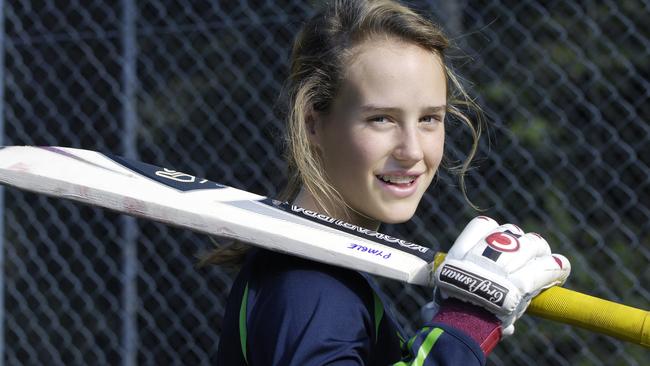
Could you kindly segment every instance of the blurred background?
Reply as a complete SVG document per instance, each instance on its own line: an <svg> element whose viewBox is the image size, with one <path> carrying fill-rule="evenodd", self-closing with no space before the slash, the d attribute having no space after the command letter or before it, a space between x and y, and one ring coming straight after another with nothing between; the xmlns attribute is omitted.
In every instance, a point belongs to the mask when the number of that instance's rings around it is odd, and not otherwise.
<svg viewBox="0 0 650 366"><path fill-rule="evenodd" d="M556 251L568 255L574 268L566 287L648 310L650 302L650 1L408 1L406 2L441 23L457 46L449 57L488 117L490 127L467 183L469 197L485 214L543 234ZM61 145L114 153L187 172L271 197L283 187L285 166L282 160L282 108L278 101L292 39L304 19L314 13L316 2L295 0L222 1L45 0L39 1L4 1L0 10L0 137L3 145ZM6 365L29 364L67 365L80 364L174 364L203 365L214 364L225 301L234 274L219 268L196 268L196 256L213 247L209 237L56 199L5 188L0 206L1 262L0 360ZM487 362L491 365L646 365L650 356L646 349L575 328L527 316L518 322L516 335L504 341ZM462 197L456 177L443 170L411 223L382 227L382 231L446 251L465 223L477 214ZM411 332L418 327L418 309L430 299L430 290L382 280L403 325ZM464 159L469 133L450 119L446 149L451 161Z"/></svg>

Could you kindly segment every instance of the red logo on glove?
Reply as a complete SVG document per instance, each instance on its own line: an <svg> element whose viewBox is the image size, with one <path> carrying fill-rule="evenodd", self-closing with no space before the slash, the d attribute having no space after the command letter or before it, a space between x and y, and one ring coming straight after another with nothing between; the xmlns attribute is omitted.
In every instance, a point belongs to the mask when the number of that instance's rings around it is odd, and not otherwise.
<svg viewBox="0 0 650 366"><path fill-rule="evenodd" d="M520 245L518 239L513 235L508 232L496 232L487 236L485 240L486 242L491 248L500 252L513 252L518 250Z"/></svg>

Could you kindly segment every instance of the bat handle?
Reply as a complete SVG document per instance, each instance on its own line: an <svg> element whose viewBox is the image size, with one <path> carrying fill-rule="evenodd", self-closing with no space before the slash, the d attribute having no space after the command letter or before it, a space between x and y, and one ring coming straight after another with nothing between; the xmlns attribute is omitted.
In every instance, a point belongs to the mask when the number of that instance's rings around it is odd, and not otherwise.
<svg viewBox="0 0 650 366"><path fill-rule="evenodd" d="M543 291L532 300L527 310L528 314L584 328L592 331L602 333L626 341L641 345L645 347L650 347L650 312L567 289L555 286Z"/></svg>
<svg viewBox="0 0 650 366"><path fill-rule="evenodd" d="M646 347L650 347L650 312L567 289L555 286L543 291L532 300L526 311L528 314L555 321L580 327L640 345ZM435 255L433 267L437 268L443 261L446 254L440 252Z"/></svg>

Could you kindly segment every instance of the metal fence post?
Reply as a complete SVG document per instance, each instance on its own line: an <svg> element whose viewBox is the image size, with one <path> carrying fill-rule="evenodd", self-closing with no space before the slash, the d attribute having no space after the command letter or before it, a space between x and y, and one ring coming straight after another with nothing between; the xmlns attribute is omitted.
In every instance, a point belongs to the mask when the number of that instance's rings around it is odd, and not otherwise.
<svg viewBox="0 0 650 366"><path fill-rule="evenodd" d="M4 193L4 187L0 187L0 366L4 366L4 350L5 346L4 329L4 302L4 290L5 286L4 275ZM4 145L4 81L5 79L4 64L5 31L4 20L4 7L0 5L0 146Z"/></svg>
<svg viewBox="0 0 650 366"><path fill-rule="evenodd" d="M121 42L123 55L121 104L123 109L123 119L124 133L122 146L124 155L128 158L137 159L136 134L137 117L136 112L136 94L137 80L136 65L137 61L136 20L136 8L133 0L122 0ZM137 323L137 243L138 231L137 224L134 218L125 216L122 219L123 227L122 235L123 241L123 296L122 303L123 309L122 348L124 352L122 361L124 366L131 366L137 363L138 336Z"/></svg>

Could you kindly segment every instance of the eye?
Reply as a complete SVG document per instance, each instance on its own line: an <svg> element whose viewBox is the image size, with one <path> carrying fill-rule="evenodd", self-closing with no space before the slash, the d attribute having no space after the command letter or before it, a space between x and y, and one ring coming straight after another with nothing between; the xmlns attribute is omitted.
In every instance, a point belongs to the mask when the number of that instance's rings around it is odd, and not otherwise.
<svg viewBox="0 0 650 366"><path fill-rule="evenodd" d="M370 122L380 124L384 124L390 122L389 118L386 116L380 115L382 116L375 116L368 118L368 122Z"/></svg>
<svg viewBox="0 0 650 366"><path fill-rule="evenodd" d="M421 118L420 121L425 123L429 123L433 124L434 123L438 123L443 122L444 118L444 115L436 114L432 115L428 115Z"/></svg>

